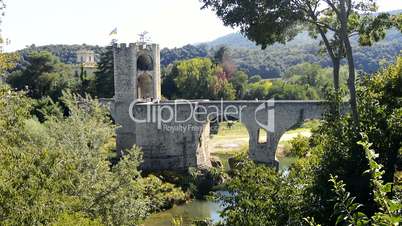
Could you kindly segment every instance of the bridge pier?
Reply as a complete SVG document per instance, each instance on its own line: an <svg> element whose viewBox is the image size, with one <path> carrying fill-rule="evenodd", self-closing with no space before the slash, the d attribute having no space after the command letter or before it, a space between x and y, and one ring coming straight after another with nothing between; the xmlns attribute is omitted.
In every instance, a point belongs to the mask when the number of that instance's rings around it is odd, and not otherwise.
<svg viewBox="0 0 402 226"><path fill-rule="evenodd" d="M156 103L139 103L133 107L133 117L137 119L144 119L144 122L136 122L134 128L136 139L134 143L142 148L144 155L143 168L147 170L179 170L191 167L210 167L209 143L210 127L210 119L206 116L215 112L207 111L200 115L194 114L196 106L206 109L219 109L217 113L213 118L219 117L224 109L230 108L243 110L229 112L230 117L238 119L247 128L249 136L249 156L251 160L278 168L279 163L276 159L276 150L281 136L288 130L307 119L320 118L326 109L325 102L313 101L275 101L273 107L268 109L260 108L267 103L263 101L194 101L182 103L169 101ZM267 134L266 140L259 142L259 130L265 130ZM120 134L121 139L125 139L124 134ZM174 116L174 119L169 116Z"/></svg>

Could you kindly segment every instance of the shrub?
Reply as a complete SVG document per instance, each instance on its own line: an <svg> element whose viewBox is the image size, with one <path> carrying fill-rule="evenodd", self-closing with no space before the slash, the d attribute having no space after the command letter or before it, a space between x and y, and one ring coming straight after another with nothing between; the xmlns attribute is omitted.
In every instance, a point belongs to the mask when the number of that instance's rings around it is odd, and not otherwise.
<svg viewBox="0 0 402 226"><path fill-rule="evenodd" d="M309 140L309 138L301 135L298 135L298 136L290 141L290 148L289 152L290 156L301 158L306 157L310 149Z"/></svg>
<svg viewBox="0 0 402 226"><path fill-rule="evenodd" d="M0 155L0 221L6 225L29 225L50 224L60 221L67 221L71 222L76 214L84 216L76 222L100 222L106 225L129 225L136 224L148 214L150 201L148 197L144 196L144 189L140 179L140 174L137 169L141 161L141 157L138 147L127 151L127 155L115 166L111 166L107 158L110 150L105 146L112 137L115 129L108 118L105 110L95 101L66 93L62 98L69 111L69 117L59 117L48 115L44 123L40 123L30 116L32 101L23 93L13 92L6 88L0 88Z"/></svg>

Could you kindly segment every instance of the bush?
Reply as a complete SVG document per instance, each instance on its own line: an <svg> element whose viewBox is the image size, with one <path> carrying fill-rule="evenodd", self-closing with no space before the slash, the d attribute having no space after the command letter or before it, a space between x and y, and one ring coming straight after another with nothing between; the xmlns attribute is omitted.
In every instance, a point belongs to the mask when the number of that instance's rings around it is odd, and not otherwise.
<svg viewBox="0 0 402 226"><path fill-rule="evenodd" d="M154 175L150 175L142 179L140 183L144 185L144 196L148 197L150 201L152 211L159 211L164 210L170 208L175 204L183 204L186 200L186 195L181 189L176 187L172 184L164 182Z"/></svg>
<svg viewBox="0 0 402 226"><path fill-rule="evenodd" d="M296 157L301 158L306 157L310 149L309 140L309 138L301 135L298 135L298 136L290 141L290 146L289 155L293 157Z"/></svg>
<svg viewBox="0 0 402 226"><path fill-rule="evenodd" d="M108 157L110 150L107 145L114 133L114 127L108 118L105 109L101 108L97 102L90 99L86 99L70 94L64 94L62 100L69 110L69 117L46 116L46 121L42 123L31 117L32 100L26 97L24 93L13 92L6 88L0 88L0 145L0 221L6 225L28 225L51 224L55 222L82 222L93 223L99 221L106 225L129 225L136 224L150 212L150 202L149 197L145 196L140 174L137 169L141 161L141 156L138 148L127 151L127 155L116 165L111 166ZM77 214L84 217L72 221Z"/></svg>
<svg viewBox="0 0 402 226"><path fill-rule="evenodd" d="M339 116L330 112L326 116L319 128L315 130L313 136L310 141L297 139L294 143L294 153L302 157L292 165L286 177L263 166L257 166L252 163L246 163L234 171L233 178L227 185L230 195L218 198L225 204L222 215L226 220L223 225L299 225L307 223L315 226L317 221L325 225L335 225L339 224L358 225L364 225L358 223L360 217L373 225L396 225L400 222L402 189L396 184L392 184L396 169L400 169L401 133L402 109L402 57L395 64L373 76L369 78L362 79L358 86L359 112L361 118L360 131L367 135L367 139L355 130L350 115ZM333 203L338 203L335 212ZM331 175L337 175L336 180ZM372 144L367 144L368 139Z"/></svg>
<svg viewBox="0 0 402 226"><path fill-rule="evenodd" d="M49 225L54 226L78 226L76 225L83 226L103 226L103 225L99 219L95 220L93 220L84 215L85 214L75 213L71 214L67 213L61 213L56 220Z"/></svg>

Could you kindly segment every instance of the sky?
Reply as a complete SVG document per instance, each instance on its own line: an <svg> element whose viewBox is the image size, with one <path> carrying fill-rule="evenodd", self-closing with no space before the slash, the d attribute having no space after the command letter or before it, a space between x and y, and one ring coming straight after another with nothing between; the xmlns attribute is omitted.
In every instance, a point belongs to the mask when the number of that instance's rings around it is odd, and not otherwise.
<svg viewBox="0 0 402 226"><path fill-rule="evenodd" d="M1 27L3 37L10 40L10 44L5 47L6 52L21 49L28 45L34 44L38 46L48 44L81 44L106 45L111 42L110 32L116 27L118 32L116 36L119 42L134 42L138 40L138 34L144 31L148 31L152 42L158 43L163 47L180 47L184 45L210 41L221 36L237 31L229 27L225 27L211 10L200 10L201 4L198 0L5 0L7 6ZM387 11L397 9L402 9L402 0L377 0L381 11Z"/></svg>

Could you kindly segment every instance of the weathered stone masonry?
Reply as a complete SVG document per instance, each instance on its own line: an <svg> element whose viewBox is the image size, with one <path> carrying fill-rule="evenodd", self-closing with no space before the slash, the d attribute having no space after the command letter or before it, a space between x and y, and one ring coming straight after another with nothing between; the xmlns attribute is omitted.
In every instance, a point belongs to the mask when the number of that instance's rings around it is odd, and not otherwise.
<svg viewBox="0 0 402 226"><path fill-rule="evenodd" d="M135 123L130 116L130 106L134 101L138 102L131 109L132 116L138 118L161 116L167 118L171 112L162 110L164 106L173 106L174 113L179 119L185 119L196 106L203 106L209 109L221 109L229 105L236 106L242 109L241 113L234 111L229 114L243 123L247 129L250 137L249 142L249 155L252 160L269 164L276 167L278 163L275 158L275 153L280 137L289 129L305 119L320 118L326 108L325 102L319 101L274 101L274 106L261 108L267 101L260 101L187 101L178 104L172 101L161 101L160 63L159 46L155 44L136 43L127 45L123 44L114 46L115 98L109 103L113 117L120 127L116 130L117 138L117 147L119 151L131 148L134 144L142 147L144 159L143 168L147 170L184 169L191 167L210 167L210 157L208 144L210 131L209 119L202 115L195 119L194 118L182 123L177 122L159 123L150 121L139 123ZM258 134L261 128L261 124L268 125L271 120L275 121L272 131L268 131L267 141L258 143ZM168 128L188 128L184 131L172 131Z"/></svg>

